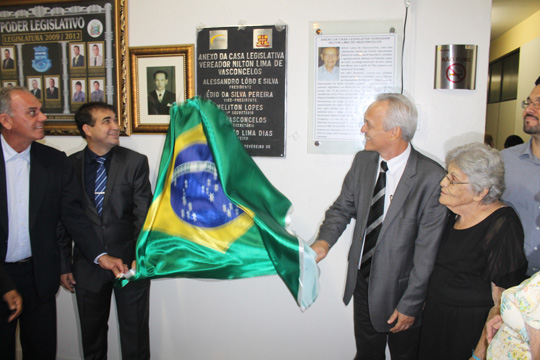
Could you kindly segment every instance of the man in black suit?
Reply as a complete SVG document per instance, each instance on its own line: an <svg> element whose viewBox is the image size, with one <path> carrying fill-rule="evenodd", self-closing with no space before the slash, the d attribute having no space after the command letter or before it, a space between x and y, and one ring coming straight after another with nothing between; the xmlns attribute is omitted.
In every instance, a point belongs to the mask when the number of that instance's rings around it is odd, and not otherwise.
<svg viewBox="0 0 540 360"><path fill-rule="evenodd" d="M84 60L84 55L80 54L80 48L77 44L73 47L73 51L74 55L72 61L72 66L75 67L83 67L85 63Z"/></svg>
<svg viewBox="0 0 540 360"><path fill-rule="evenodd" d="M41 99L41 89L39 89L37 80L35 79L33 79L32 82L32 87L31 92L36 98Z"/></svg>
<svg viewBox="0 0 540 360"><path fill-rule="evenodd" d="M87 142L87 147L69 157L79 181L84 188L85 215L91 220L98 235L99 240L107 249L110 254L120 257L127 264L131 264L135 258L136 242L152 199L148 162L146 156L119 146L119 127L115 111L112 106L102 102L93 102L82 105L75 115L75 119L78 129ZM104 359L107 355L107 333L111 295L114 290L119 323L122 354L123 359L150 359L149 338L149 302L150 284L149 280L132 282L122 288L113 288L115 279L112 275L93 266L82 254L77 245L73 250L73 260L70 234L66 232L62 241L62 285L71 292L75 291L79 312L84 354L85 359ZM100 201L95 192L100 178L98 162L105 158L106 184L101 214L98 209Z"/></svg>
<svg viewBox="0 0 540 360"><path fill-rule="evenodd" d="M18 322L20 326L20 336L24 358L38 359L56 359L56 295L60 281L60 249L58 244L57 229L60 221L73 234L80 248L89 261L106 269L113 270L116 277L128 270L122 261L107 254L105 248L96 240L97 236L90 222L84 215L81 190L76 181L72 167L64 153L35 141L44 138L44 123L47 118L41 111L41 104L27 89L20 87L0 88L0 261L22 296L25 308L18 320L9 323L0 321L0 353L3 359L15 359L15 332ZM0 302L0 312L5 311L5 304Z"/></svg>
<svg viewBox="0 0 540 360"><path fill-rule="evenodd" d="M58 87L55 87L55 82L54 78L49 78L49 86L46 91L46 98L49 99L58 99L59 96L58 91Z"/></svg>
<svg viewBox="0 0 540 360"><path fill-rule="evenodd" d="M11 58L9 49L5 49L4 53L3 68L6 69L14 69L14 60Z"/></svg>
<svg viewBox="0 0 540 360"><path fill-rule="evenodd" d="M7 306L9 313L0 317L0 321L5 321L7 316L7 321L10 322L19 316L22 310L22 298L16 289L14 284L7 273L0 264L0 295L3 299Z"/></svg>
<svg viewBox="0 0 540 360"><path fill-rule="evenodd" d="M416 151L410 144L416 129L417 113L415 105L402 94L380 94L375 102L368 107L364 117L364 124L361 130L365 135L365 150L357 153L351 168L345 178L340 194L334 203L327 211L316 241L312 246L318 256L317 261L322 260L354 217L356 221L348 262L348 271L343 301L348 304L354 294L354 320L357 351L356 359L384 359L387 340L393 360L412 360L417 358L420 324L419 320L427 292L427 286L434 264L447 211L439 202L440 188L439 183L444 175L442 167L435 162ZM374 197L375 182L383 173L386 180L386 186L378 189ZM375 203L380 205L379 212L372 207Z"/></svg>
<svg viewBox="0 0 540 360"><path fill-rule="evenodd" d="M148 115L168 115L170 110L170 106L176 101L175 93L165 90L168 83L168 74L162 70L158 70L153 74L155 86L155 90L148 94Z"/></svg>

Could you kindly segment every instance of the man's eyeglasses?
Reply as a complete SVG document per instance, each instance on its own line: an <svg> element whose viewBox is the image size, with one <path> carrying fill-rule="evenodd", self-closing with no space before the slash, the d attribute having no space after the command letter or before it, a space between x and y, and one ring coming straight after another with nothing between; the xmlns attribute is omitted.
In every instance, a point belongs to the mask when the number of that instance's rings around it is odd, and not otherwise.
<svg viewBox="0 0 540 360"><path fill-rule="evenodd" d="M532 104L532 106L536 109L540 109L540 100L535 101L531 101L528 99L523 101L522 100L521 107L524 109L528 108L528 106Z"/></svg>

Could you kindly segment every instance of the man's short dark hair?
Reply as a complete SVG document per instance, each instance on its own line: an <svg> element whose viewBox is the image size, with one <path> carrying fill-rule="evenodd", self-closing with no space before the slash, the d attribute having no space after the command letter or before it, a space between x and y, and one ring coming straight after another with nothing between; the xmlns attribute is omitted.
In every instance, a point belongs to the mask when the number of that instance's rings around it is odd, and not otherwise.
<svg viewBox="0 0 540 360"><path fill-rule="evenodd" d="M90 102L82 105L75 114L74 117L77 127L82 137L87 138L82 128L86 124L92 127L95 125L95 120L96 120L93 116L94 111L99 110L108 110L112 111L116 116L116 108L109 104L102 102Z"/></svg>
<svg viewBox="0 0 540 360"><path fill-rule="evenodd" d="M540 85L540 78L539 76L535 83L535 87L536 86Z"/></svg>
<svg viewBox="0 0 540 360"><path fill-rule="evenodd" d="M82 83L80 81L76 81L75 85L78 85L82 87Z"/></svg>
<svg viewBox="0 0 540 360"><path fill-rule="evenodd" d="M155 81L157 74L164 74L165 78L168 79L168 75L167 72L166 72L163 70L156 70L158 71L154 72L153 77Z"/></svg>
<svg viewBox="0 0 540 360"><path fill-rule="evenodd" d="M93 84L97 84L99 85L101 84L97 81L94 81Z"/></svg>
<svg viewBox="0 0 540 360"><path fill-rule="evenodd" d="M75 45L74 48L76 48L80 50L80 47L77 45Z"/></svg>

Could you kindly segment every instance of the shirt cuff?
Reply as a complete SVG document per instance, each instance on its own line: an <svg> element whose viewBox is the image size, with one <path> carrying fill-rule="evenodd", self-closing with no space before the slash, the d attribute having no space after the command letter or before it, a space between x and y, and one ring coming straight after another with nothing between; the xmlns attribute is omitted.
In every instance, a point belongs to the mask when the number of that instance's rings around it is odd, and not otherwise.
<svg viewBox="0 0 540 360"><path fill-rule="evenodd" d="M109 255L105 252L100 254L95 258L94 263L99 265L99 262L98 261L100 257L104 255Z"/></svg>

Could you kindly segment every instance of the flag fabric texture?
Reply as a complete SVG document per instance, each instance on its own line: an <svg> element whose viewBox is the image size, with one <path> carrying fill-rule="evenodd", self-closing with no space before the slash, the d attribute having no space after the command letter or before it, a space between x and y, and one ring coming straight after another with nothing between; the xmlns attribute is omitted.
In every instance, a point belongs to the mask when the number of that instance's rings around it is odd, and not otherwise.
<svg viewBox="0 0 540 360"><path fill-rule="evenodd" d="M181 106L175 104L171 109L171 119L162 154L154 197L136 246L136 274L128 281L147 278L179 277L217 279L233 279L278 274L288 287L302 310L308 308L317 298L319 272L314 251L303 241L287 230L287 216L291 206L291 202L271 184L252 159L245 151L225 113L210 101L196 97L188 100Z"/></svg>

